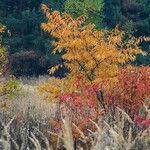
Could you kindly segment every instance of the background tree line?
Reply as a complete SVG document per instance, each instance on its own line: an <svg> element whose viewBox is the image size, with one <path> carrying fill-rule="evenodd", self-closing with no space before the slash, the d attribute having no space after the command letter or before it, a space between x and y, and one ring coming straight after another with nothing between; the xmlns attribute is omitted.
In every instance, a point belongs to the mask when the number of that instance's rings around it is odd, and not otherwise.
<svg viewBox="0 0 150 150"><path fill-rule="evenodd" d="M66 11L68 13L74 18L75 18L81 15L85 15L89 17L85 23L94 23L97 29L112 29L117 25L128 34L132 34L135 36L150 36L150 0L86 0L28 0L0 0L0 23L6 25L9 32L5 35L4 42L7 47L9 54L10 65L11 71L14 75L18 76L25 75L33 75L46 74L48 69L53 66L62 62L61 54L57 54L53 55L52 53L53 46L49 43L54 38L49 36L49 35L43 32L40 27L42 22L46 20L41 10L41 3L45 3L53 10L58 10L62 13ZM136 64L141 64L150 65L150 54L146 57L138 56ZM150 53L150 42L143 42L142 45L143 49ZM55 75L63 75L66 69L60 69Z"/></svg>

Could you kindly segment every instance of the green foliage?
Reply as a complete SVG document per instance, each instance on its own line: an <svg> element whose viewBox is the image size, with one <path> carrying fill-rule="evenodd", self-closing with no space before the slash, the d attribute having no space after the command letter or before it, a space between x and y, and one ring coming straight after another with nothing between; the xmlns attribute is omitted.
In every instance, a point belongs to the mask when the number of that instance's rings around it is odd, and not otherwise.
<svg viewBox="0 0 150 150"><path fill-rule="evenodd" d="M6 0L2 0L0 3L1 8L0 8L2 11L0 15L2 23L6 25L9 30L10 30L11 34L10 36L5 37L4 41L9 46L8 50L10 55L10 59L14 54L23 50L26 51L33 49L40 56L42 52L43 57L46 53L45 52L45 48L44 44L45 44L44 40L45 38L41 33L40 28L40 24L43 19L44 21L44 17L42 17L42 13L40 13L40 1L31 1L25 0L21 1L13 0L15 1ZM11 66L11 69L14 73L16 68L18 70L17 66L13 66L13 63ZM38 64L35 68L39 68ZM28 66L26 66L26 68L31 68ZM4 7L2 7L2 6L6 6ZM21 63L20 66L22 66Z"/></svg>
<svg viewBox="0 0 150 150"><path fill-rule="evenodd" d="M3 108L8 108L9 101L13 99L14 96L19 94L20 89L19 88L19 83L13 76L9 76L9 77L5 79L1 79L0 90L0 109Z"/></svg>
<svg viewBox="0 0 150 150"><path fill-rule="evenodd" d="M131 34L135 36L150 36L150 1L148 0L122 0L124 1L116 0L105 0L104 11L104 22L110 30L111 29L115 27L115 26L119 24L119 27L123 30L128 34ZM143 64L150 65L150 55L147 55L147 57L138 56L137 59L136 63L139 64ZM150 54L150 43L148 42L143 42L141 46L145 50Z"/></svg>
<svg viewBox="0 0 150 150"><path fill-rule="evenodd" d="M61 12L65 11L64 10L64 4L66 0L43 0L42 3L47 5L47 6L53 10L59 10Z"/></svg>
<svg viewBox="0 0 150 150"><path fill-rule="evenodd" d="M104 0L104 20L103 20L107 27L110 28L114 28L119 22L121 18L121 1L119 0Z"/></svg>
<svg viewBox="0 0 150 150"><path fill-rule="evenodd" d="M104 7L104 21L107 25L109 28L113 28L118 24L119 24L121 28L125 30L126 32L134 34L141 36L141 35L145 36L149 36L150 34L150 30L148 30L150 27L150 15L149 17L150 11L150 1L148 0L122 0L124 1L116 0L105 0Z"/></svg>
<svg viewBox="0 0 150 150"><path fill-rule="evenodd" d="M12 78L11 76L8 80L8 82L5 86L5 89L8 94L8 98L11 99L12 99L15 94L18 94L19 90L19 84L17 80L12 76Z"/></svg>
<svg viewBox="0 0 150 150"><path fill-rule="evenodd" d="M125 0L127 1L123 1L123 13L122 13L124 18L125 19L121 20L123 30L126 25L126 32L130 31L132 30L133 32L132 33L136 36L150 36L150 1L148 0L135 0L129 1ZM141 46L142 46L142 48L148 52L148 53L147 57L138 56L137 59L137 64L141 64L150 65L150 42L143 42ZM132 27L129 27L128 23L129 21L132 22Z"/></svg>
<svg viewBox="0 0 150 150"><path fill-rule="evenodd" d="M150 29L149 31L150 25L150 1L148 0L136 0L128 1L130 0L126 0L122 2L122 19L120 21L122 25L122 26L126 26L130 20L131 22L132 20L133 26L135 28L133 33L139 36L150 36ZM130 30L130 28L127 29Z"/></svg>
<svg viewBox="0 0 150 150"><path fill-rule="evenodd" d="M78 16L84 15L88 17L87 21L86 19L86 24L93 23L95 24L97 28L101 28L102 27L103 15L103 10L104 0L75 0L77 1L70 0L66 0L65 5L65 11L70 14L72 14L70 15L74 18L80 17Z"/></svg>
<svg viewBox="0 0 150 150"><path fill-rule="evenodd" d="M49 55L51 55L51 47L48 46L50 42L51 39L47 38L47 34L44 33L40 28L41 22L45 21L45 19L46 19L41 11L41 3L49 3L50 6L51 4L51 8L56 9L56 8L61 9L63 8L63 2L58 0L59 1L39 0L31 0L33 1L25 0L20 0L22 1L14 0L1 0L0 3L0 18L1 22L7 26L7 29L9 29L11 33L9 36L5 36L4 41L9 47L8 48L10 59L11 60L19 53L21 53L21 58L17 57L15 57L17 60L11 64L11 69L14 74L23 75L31 75L46 74L49 67L53 66L56 62L55 63L55 59L50 59L52 60L48 61ZM31 59L26 59L26 56L23 58L22 51L25 53L32 50L37 55L37 59L36 62ZM45 66L40 64L41 60L45 62L46 62ZM24 59L28 61L29 62L22 62L21 64L21 59ZM18 68L19 63L20 61L20 67ZM18 62L18 65L16 65L16 62ZM21 68L25 66L25 69ZM22 71L22 70L26 70L27 71ZM33 63L34 65L31 64Z"/></svg>

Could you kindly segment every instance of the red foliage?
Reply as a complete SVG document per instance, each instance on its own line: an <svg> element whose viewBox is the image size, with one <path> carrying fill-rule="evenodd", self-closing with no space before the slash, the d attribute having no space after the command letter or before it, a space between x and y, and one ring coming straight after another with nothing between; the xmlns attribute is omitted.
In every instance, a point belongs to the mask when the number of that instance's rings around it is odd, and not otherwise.
<svg viewBox="0 0 150 150"><path fill-rule="evenodd" d="M71 93L67 93L59 96L60 108L62 110L64 110L68 112L71 122L75 124L78 128L86 134L87 133L87 129L94 130L95 130L95 128L90 120L91 119L95 122L97 118L103 115L103 109L98 106L97 103L98 103L97 99L96 92L99 88L98 86L91 86L83 82L81 77L78 77L75 84L77 85L78 89L78 90ZM53 130L57 132L59 128L60 130L61 128L61 124L58 118L54 121L53 122ZM73 126L73 134L75 138L79 138L80 136L79 132ZM56 121L57 120L59 121Z"/></svg>
<svg viewBox="0 0 150 150"><path fill-rule="evenodd" d="M105 102L108 107L115 106L117 106L123 109L129 113L132 114L134 114L143 103L146 98L150 97L150 67L140 66L142 67L132 68L125 68L122 70L121 70L119 75L118 76L118 81L109 91L105 91L104 95L105 99Z"/></svg>
<svg viewBox="0 0 150 150"><path fill-rule="evenodd" d="M146 119L145 119L141 116L136 116L135 118L135 122L139 127L144 128L149 128L150 126L150 117L146 117Z"/></svg>
<svg viewBox="0 0 150 150"><path fill-rule="evenodd" d="M150 118L146 118L148 119L144 120L143 124L147 127L150 127Z"/></svg>
<svg viewBox="0 0 150 150"><path fill-rule="evenodd" d="M101 90L103 90L104 96L104 101L107 108L111 111L111 108L119 107L127 112L130 116L134 118L135 122L141 127L149 127L150 125L150 119L146 119L146 115L143 119L143 117L138 115L139 108L143 105L144 100L149 97L150 97L150 67L146 67L142 66L141 67L135 68L129 67L131 68L125 68L121 70L117 78L118 78L118 82L109 88L107 89L105 85L109 85L108 81L100 83L100 86L92 86L89 84L83 82L82 77L77 77L76 84L78 88L78 90L71 93L67 93L59 96L59 97L61 108L66 108L67 105L67 110L69 113L71 122L75 123L82 131L86 134L87 129L94 130L96 130L95 129L92 124L89 120L91 119L97 122L97 118L100 118L100 116L104 115L103 110L98 104L97 95L96 96L96 91ZM54 127L56 131L57 130L61 128L61 122L57 121L56 121L53 126ZM78 139L79 135L75 128L73 131L75 137Z"/></svg>
<svg viewBox="0 0 150 150"><path fill-rule="evenodd" d="M70 118L73 123L74 123L83 131L87 130L87 128L94 130L95 129L89 119L96 121L97 118L103 114L103 110L97 105L96 91L95 90L99 87L94 86L90 86L83 83L82 84L81 86L79 82L77 82L79 90L79 91L74 92L67 94L64 95L60 97L61 103L62 108L63 106L66 107L67 105L67 111L69 111ZM75 130L73 132L76 137L78 137L79 136Z"/></svg>

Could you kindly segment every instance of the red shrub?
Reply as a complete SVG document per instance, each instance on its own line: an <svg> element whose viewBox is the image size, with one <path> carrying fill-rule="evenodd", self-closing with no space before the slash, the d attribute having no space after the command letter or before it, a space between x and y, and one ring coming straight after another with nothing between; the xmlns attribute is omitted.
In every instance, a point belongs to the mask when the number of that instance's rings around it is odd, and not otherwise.
<svg viewBox="0 0 150 150"><path fill-rule="evenodd" d="M150 67L146 67L142 66L141 67L133 68L132 67L126 68L120 71L120 73L118 77L118 81L109 91L105 91L104 94L105 100L105 104L109 107L113 106L117 106L127 111L128 113L133 114L138 111L138 109L143 103L146 98L150 97Z"/></svg>
<svg viewBox="0 0 150 150"><path fill-rule="evenodd" d="M106 112L107 114L107 110L111 113L111 110L114 110L116 106L119 107L124 110L134 119L137 124L142 126L147 127L150 125L150 121L149 119L145 119L146 117L145 113L143 118L137 115L140 113L140 107L142 107L144 100L150 96L150 67L146 67L142 66L136 68L130 67L122 69L117 77L117 82L114 84L109 85L109 82L107 81L100 83L99 86L93 86L89 84L83 82L81 77L77 77L77 80L75 84L76 84L78 88L77 91L75 91L71 93L67 93L59 96L59 100L61 108L61 109L65 108L69 113L71 122L75 123L82 131L86 134L87 129L95 130L92 123L89 120L91 119L95 121L103 115L103 109L98 105L98 101L96 93L96 91L101 90L103 91L104 102L107 108ZM61 123L56 121L54 125L54 129L58 131L61 127ZM74 135L77 139L79 136L78 132L75 130L73 130Z"/></svg>

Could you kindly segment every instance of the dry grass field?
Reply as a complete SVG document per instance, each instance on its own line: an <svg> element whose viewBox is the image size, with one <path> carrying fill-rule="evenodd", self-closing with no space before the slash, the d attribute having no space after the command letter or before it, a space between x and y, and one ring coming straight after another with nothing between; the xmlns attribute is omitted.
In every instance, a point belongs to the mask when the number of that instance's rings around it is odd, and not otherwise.
<svg viewBox="0 0 150 150"><path fill-rule="evenodd" d="M70 122L68 113L62 112L65 114L62 118L60 115L63 124L59 132L54 132L51 129L51 121L55 116L57 112L57 103L50 103L44 99L37 91L37 87L48 79L47 77L39 77L41 78L19 79L20 87L20 92L11 100L7 109L2 109L0 112L0 149L5 150L53 150L57 149L78 150L148 150L150 147L150 128L140 129L129 116L122 110L118 108L113 117L113 121L110 122L111 115L100 116L98 121L96 122L89 120L96 129L97 130L92 131L87 128L87 134L81 131L75 124ZM72 128L75 128L80 136L78 140L75 139L72 132ZM145 109L147 112L150 116L150 110L145 105Z"/></svg>

